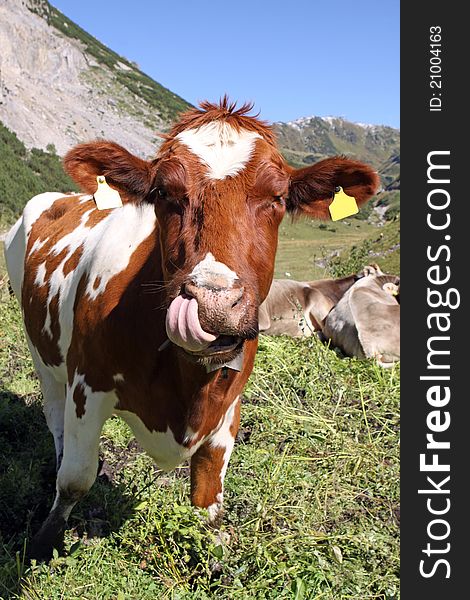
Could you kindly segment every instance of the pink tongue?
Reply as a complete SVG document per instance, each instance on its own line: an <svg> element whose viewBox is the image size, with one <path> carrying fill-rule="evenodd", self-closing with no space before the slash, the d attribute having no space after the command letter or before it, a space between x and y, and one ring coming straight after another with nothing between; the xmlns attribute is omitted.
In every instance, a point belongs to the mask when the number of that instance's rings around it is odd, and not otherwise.
<svg viewBox="0 0 470 600"><path fill-rule="evenodd" d="M216 336L206 332L201 327L198 316L198 307L196 299L185 296L179 295L172 302L167 310L166 325L166 329L168 337L172 342L186 350L194 352L206 349L212 341L216 340Z"/></svg>

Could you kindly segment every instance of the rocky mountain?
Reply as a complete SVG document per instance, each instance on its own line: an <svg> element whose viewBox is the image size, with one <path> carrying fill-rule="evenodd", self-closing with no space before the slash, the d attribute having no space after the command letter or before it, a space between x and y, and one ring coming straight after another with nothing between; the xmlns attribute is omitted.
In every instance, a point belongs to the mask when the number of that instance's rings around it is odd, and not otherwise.
<svg viewBox="0 0 470 600"><path fill-rule="evenodd" d="M350 122L340 117L324 117L312 116L285 123L274 123L280 145L291 162L301 166L315 162L324 157L334 154L344 154L367 162L378 168L392 156L398 154L400 138L399 130L384 125L370 125Z"/></svg>
<svg viewBox="0 0 470 600"><path fill-rule="evenodd" d="M166 129L177 113L187 108L188 103L140 71L135 64L118 55L88 34L45 0L0 0L0 120L30 148L34 146L44 149L52 143L61 156L74 144L97 137L109 138L124 145L130 150L142 156L154 155L157 142L156 133Z"/></svg>

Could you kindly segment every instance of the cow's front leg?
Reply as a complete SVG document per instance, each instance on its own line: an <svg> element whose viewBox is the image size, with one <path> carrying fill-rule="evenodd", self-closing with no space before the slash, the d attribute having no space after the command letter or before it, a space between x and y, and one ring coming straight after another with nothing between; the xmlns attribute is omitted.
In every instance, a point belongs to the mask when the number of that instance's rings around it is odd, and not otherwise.
<svg viewBox="0 0 470 600"><path fill-rule="evenodd" d="M68 388L65 406L63 458L57 476L55 501L49 515L32 541L29 551L29 557L41 560L50 559L54 548L61 550L67 520L73 507L89 490L96 479L98 460L100 434L105 421L112 413L116 398L114 394L92 391L81 378L76 377L72 386Z"/></svg>
<svg viewBox="0 0 470 600"><path fill-rule="evenodd" d="M201 445L191 459L191 500L193 505L208 509L210 523L216 525L220 523L222 515L224 480L228 464L233 448L240 421L240 400L238 396L226 412L222 425L214 434Z"/></svg>

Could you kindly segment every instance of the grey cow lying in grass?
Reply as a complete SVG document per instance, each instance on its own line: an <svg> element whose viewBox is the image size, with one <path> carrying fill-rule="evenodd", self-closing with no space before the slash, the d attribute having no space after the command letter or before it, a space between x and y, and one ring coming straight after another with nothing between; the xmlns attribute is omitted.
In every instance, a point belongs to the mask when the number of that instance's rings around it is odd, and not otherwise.
<svg viewBox="0 0 470 600"><path fill-rule="evenodd" d="M322 334L326 340L331 340L332 345L339 348L349 356L356 356L360 358L375 358L380 366L388 367L400 359L400 327L399 278L393 275L376 274L363 278L348 289L336 306L331 310L326 319L322 330Z"/></svg>
<svg viewBox="0 0 470 600"><path fill-rule="evenodd" d="M337 279L324 279L316 281L306 282L278 279L273 281L269 294L259 311L259 324L260 332L269 335L287 335L291 337L305 337L318 334L320 338L339 348L347 355L362 358L376 358L381 366L387 366L399 359L400 332L399 327L400 320L399 289L399 278L393 275L385 275L377 264L365 266L362 272Z"/></svg>
<svg viewBox="0 0 470 600"><path fill-rule="evenodd" d="M266 299L259 308L259 331L267 335L287 335L291 337L307 337L322 330L327 316L351 286L364 277L377 274L384 275L377 264L366 265L359 273L336 279L325 279L303 282L286 279L274 279Z"/></svg>

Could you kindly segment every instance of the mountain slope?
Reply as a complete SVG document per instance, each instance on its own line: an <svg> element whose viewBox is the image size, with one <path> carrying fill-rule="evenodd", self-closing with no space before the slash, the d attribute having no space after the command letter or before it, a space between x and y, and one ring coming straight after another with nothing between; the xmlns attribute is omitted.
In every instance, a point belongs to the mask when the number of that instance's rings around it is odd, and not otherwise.
<svg viewBox="0 0 470 600"><path fill-rule="evenodd" d="M108 138L124 145L130 150L142 156L152 156L158 143L156 132L165 130L178 113L188 108L188 103L144 74L132 63L110 50L76 25L45 0L2 0L0 7L0 120L30 148L34 146L43 148L52 143L61 156L74 144L98 137Z"/></svg>
<svg viewBox="0 0 470 600"><path fill-rule="evenodd" d="M315 117L306 117L287 123L275 123L274 127L280 144L286 157L299 166L310 164L330 155L337 154L344 154L369 163L378 168L385 161L389 160L391 155L399 153L399 130L384 125L365 125L348 121L340 117Z"/></svg>

